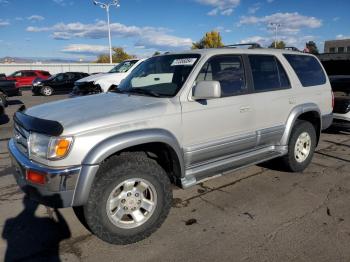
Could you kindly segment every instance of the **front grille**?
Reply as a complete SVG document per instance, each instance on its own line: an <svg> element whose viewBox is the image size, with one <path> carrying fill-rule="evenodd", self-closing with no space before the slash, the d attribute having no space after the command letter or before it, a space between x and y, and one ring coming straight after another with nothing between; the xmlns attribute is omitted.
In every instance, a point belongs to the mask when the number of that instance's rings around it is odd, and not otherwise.
<svg viewBox="0 0 350 262"><path fill-rule="evenodd" d="M14 131L14 139L17 147L23 154L28 155L28 146L29 132L22 127L17 124L15 124Z"/></svg>

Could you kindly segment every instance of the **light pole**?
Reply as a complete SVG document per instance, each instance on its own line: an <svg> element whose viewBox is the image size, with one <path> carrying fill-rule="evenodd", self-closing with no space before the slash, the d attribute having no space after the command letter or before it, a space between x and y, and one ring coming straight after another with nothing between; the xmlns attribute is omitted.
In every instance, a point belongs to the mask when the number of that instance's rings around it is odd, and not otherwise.
<svg viewBox="0 0 350 262"><path fill-rule="evenodd" d="M281 24L277 23L270 23L271 26L274 27L275 31L275 42L274 46L275 44L275 49L277 49L278 33L278 28L282 26Z"/></svg>
<svg viewBox="0 0 350 262"><path fill-rule="evenodd" d="M106 9L107 15L108 30L109 44L109 50L110 60L110 64L112 64L112 47L111 36L110 21L110 17L109 10L111 6L114 6L119 7L119 0L114 0L110 2L106 3L93 0L94 5L96 5L104 9Z"/></svg>

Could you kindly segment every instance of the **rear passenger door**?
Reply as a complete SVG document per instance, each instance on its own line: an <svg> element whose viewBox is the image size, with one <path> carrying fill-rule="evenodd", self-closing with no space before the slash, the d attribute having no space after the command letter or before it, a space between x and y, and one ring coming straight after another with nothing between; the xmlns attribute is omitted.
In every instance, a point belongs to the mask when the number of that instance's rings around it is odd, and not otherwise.
<svg viewBox="0 0 350 262"><path fill-rule="evenodd" d="M211 58L205 63L196 79L196 83L203 81L216 81L220 82L222 95L220 98L197 101L186 101L182 103L183 135L183 141L186 167L199 165L203 163L210 162L221 157L250 150L256 146L256 134L254 126L254 112L252 111L253 103L249 94L248 83L246 75L243 56L237 55L218 55Z"/></svg>
<svg viewBox="0 0 350 262"><path fill-rule="evenodd" d="M258 146L274 145L279 143L283 135L285 129L285 125L292 108L294 107L295 99L292 94L290 81L286 71L277 57L273 55L248 55L248 57L253 85L253 90L254 110L256 113L255 129L257 130Z"/></svg>

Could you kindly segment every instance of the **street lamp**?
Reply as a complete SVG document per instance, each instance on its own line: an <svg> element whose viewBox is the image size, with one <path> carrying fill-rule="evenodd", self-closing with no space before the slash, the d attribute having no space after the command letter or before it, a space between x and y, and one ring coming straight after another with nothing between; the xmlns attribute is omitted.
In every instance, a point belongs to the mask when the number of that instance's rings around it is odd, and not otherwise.
<svg viewBox="0 0 350 262"><path fill-rule="evenodd" d="M275 31L275 49L277 49L278 33L278 28L282 26L281 24L277 23L270 23L271 26L274 27Z"/></svg>
<svg viewBox="0 0 350 262"><path fill-rule="evenodd" d="M98 6L104 9L106 9L107 15L108 30L109 44L110 63L111 65L112 63L112 48L111 37L110 20L109 10L111 6L114 6L119 7L119 0L114 0L108 3L101 2L93 0L93 4Z"/></svg>

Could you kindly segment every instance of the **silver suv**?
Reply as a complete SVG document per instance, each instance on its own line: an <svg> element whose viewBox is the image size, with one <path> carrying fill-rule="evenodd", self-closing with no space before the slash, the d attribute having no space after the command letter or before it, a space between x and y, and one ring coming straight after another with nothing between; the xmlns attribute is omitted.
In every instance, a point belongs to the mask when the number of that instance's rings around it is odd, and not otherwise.
<svg viewBox="0 0 350 262"><path fill-rule="evenodd" d="M229 171L277 158L292 172L301 172L309 165L323 129L329 127L332 121L332 94L329 81L321 64L315 56L291 51L262 49L220 48L222 49L196 50L180 53L171 53L150 58L133 71L117 88L108 93L49 103L15 113L15 135L8 145L17 171L15 177L20 187L34 199L48 206L63 207L73 207L81 221L85 222L89 229L101 239L114 244L127 244L139 241L149 236L163 223L171 208L172 196L171 184L186 188Z"/></svg>

